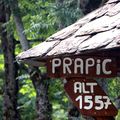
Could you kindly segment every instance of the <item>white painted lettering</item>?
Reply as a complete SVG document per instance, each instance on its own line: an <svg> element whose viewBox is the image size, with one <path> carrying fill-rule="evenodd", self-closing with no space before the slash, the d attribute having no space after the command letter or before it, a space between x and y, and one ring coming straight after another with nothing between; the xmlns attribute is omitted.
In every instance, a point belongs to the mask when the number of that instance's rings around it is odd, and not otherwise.
<svg viewBox="0 0 120 120"><path fill-rule="evenodd" d="M80 82L75 82L74 85L74 93L78 93L77 92L81 93L82 91L82 86Z"/></svg>
<svg viewBox="0 0 120 120"><path fill-rule="evenodd" d="M97 86L97 83L86 83L87 86L90 86L90 92L93 93L94 93L94 87Z"/></svg>
<svg viewBox="0 0 120 120"><path fill-rule="evenodd" d="M86 88L85 83L82 83L82 87L83 93L86 93L84 94L89 93L91 92L89 91L88 91L84 88Z"/></svg>
<svg viewBox="0 0 120 120"><path fill-rule="evenodd" d="M79 101L79 109L82 109L83 105L82 106L83 103L82 96L79 96L74 100Z"/></svg>
<svg viewBox="0 0 120 120"><path fill-rule="evenodd" d="M86 74L89 74L89 68L94 66L95 64L95 62L93 58L89 58L87 59L86 60Z"/></svg>
<svg viewBox="0 0 120 120"><path fill-rule="evenodd" d="M106 99L106 102L104 103L105 105L105 109L108 109L109 105L111 105L112 104L108 96L103 96L103 99Z"/></svg>
<svg viewBox="0 0 120 120"><path fill-rule="evenodd" d="M93 105L92 96L89 95L88 97L88 95L84 97L84 100L87 105L83 107L85 108L84 109L88 110L92 109Z"/></svg>
<svg viewBox="0 0 120 120"><path fill-rule="evenodd" d="M102 100L102 96L95 96L95 102L97 105L95 107L96 110L100 110L104 108L104 104Z"/></svg>
<svg viewBox="0 0 120 120"><path fill-rule="evenodd" d="M58 58L56 58L52 60L52 71L53 75L55 72L55 68L60 66L61 64L61 60Z"/></svg>
<svg viewBox="0 0 120 120"><path fill-rule="evenodd" d="M99 58L97 61L96 70L96 74L99 75L101 74L101 67L100 62L101 62Z"/></svg>
<svg viewBox="0 0 120 120"><path fill-rule="evenodd" d="M111 59L107 59L103 61L102 65L103 73L107 75L111 74L113 72L109 70L108 72L106 69L107 67L106 66L107 64L112 62L112 60Z"/></svg>
<svg viewBox="0 0 120 120"><path fill-rule="evenodd" d="M66 74L68 72L70 75L72 73L70 67L72 65L72 61L71 58L67 58L69 57L65 58L64 57L63 64L63 73ZM66 62L67 62L67 63L66 64Z"/></svg>
<svg viewBox="0 0 120 120"><path fill-rule="evenodd" d="M85 76L90 76L88 75L92 76L93 73L93 76L98 76L102 75L100 76L108 75L108 76L112 74L112 70L114 72L111 65L109 68L109 66L112 62L112 60L110 59L104 59L88 58L79 58L73 59L69 57L67 57L62 59L58 58L54 58L52 61L52 70L51 70L53 74L58 73L56 72L57 68L62 68L62 74L70 74L74 76L76 75L79 76L81 75L81 77L87 75Z"/></svg>
<svg viewBox="0 0 120 120"><path fill-rule="evenodd" d="M107 97L109 96L105 96L97 95L96 96L88 95L84 96L80 95L75 99L76 103L78 100L79 104L79 109L83 109L88 110L93 109L97 110L108 109L109 105L111 105L112 104L109 98Z"/></svg>
<svg viewBox="0 0 120 120"><path fill-rule="evenodd" d="M79 58L77 58L76 60L75 58L74 67L74 73L77 74L78 73L83 74L83 68L84 68L83 64L83 60ZM80 72L78 72L78 69L80 69Z"/></svg>

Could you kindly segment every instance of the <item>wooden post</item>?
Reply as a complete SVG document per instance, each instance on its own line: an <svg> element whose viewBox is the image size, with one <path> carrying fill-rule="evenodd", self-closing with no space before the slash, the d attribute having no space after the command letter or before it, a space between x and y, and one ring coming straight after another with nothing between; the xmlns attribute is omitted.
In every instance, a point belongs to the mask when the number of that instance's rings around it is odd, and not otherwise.
<svg viewBox="0 0 120 120"><path fill-rule="evenodd" d="M118 111L109 98L96 81L97 80L92 79L80 78L67 78L66 81L66 85L65 83L64 88L70 98L73 102L75 106L76 106L80 113L86 116L91 116L95 118L95 120L115 120L113 116L116 116L118 112Z"/></svg>
<svg viewBox="0 0 120 120"><path fill-rule="evenodd" d="M110 116L111 117L96 117L95 120L115 120L114 117Z"/></svg>

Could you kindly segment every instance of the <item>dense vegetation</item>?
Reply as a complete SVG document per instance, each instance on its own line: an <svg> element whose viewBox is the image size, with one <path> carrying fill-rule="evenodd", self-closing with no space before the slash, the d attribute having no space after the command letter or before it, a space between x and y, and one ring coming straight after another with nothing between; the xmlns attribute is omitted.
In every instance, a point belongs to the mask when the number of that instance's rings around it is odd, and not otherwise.
<svg viewBox="0 0 120 120"><path fill-rule="evenodd" d="M78 19L84 15L84 11L82 11L80 5L79 0L19 0L18 3L20 10L20 15L22 18L25 30L24 31L30 44L30 47L32 47L39 43L43 41L49 36L61 29L73 23ZM27 65L24 65L20 63L18 63L18 73L16 79L18 82L19 89L18 92L18 99L17 97L18 104L17 109L19 113L21 120L33 120L37 117L36 106L35 102L36 100L36 91L34 87L33 83L30 79L30 76L27 69ZM62 80L58 79L50 79L46 81L49 82L49 87L48 94L50 103L51 101L52 107L52 119L55 120L67 120L68 118L67 116L69 104L70 104L68 99L63 88L63 85ZM14 36L15 52L16 57L22 50L21 45L19 41L20 38L15 26L14 18L12 13L10 13L10 19L6 22L3 25L2 21L0 24L0 28L1 30L1 25L5 27L7 32L12 34ZM0 120L2 120L4 114L3 113L4 109L3 108L3 100L4 102L3 96L5 89L4 84L5 86L4 65L4 58L3 51L4 50L0 49ZM115 101L119 99L120 94L120 80L119 78L115 78L110 80L106 80L107 87L105 88L109 91L108 94L115 104L117 102ZM4 4L5 6L9 6L9 2L13 1L11 0L5 0ZM46 70L44 67L40 67L41 72L45 74ZM120 115L118 115L116 120L120 120ZM3 0L0 0L0 6L2 2L2 1ZM2 47L1 41L0 39L0 44ZM120 107L119 103L117 107Z"/></svg>

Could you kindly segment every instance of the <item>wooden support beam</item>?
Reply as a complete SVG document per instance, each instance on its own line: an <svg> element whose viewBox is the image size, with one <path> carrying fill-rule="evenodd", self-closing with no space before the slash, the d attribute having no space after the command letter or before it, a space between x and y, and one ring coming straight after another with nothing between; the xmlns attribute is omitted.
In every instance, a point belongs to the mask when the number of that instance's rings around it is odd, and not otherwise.
<svg viewBox="0 0 120 120"><path fill-rule="evenodd" d="M115 120L113 116L109 116L111 117L96 117L95 120Z"/></svg>

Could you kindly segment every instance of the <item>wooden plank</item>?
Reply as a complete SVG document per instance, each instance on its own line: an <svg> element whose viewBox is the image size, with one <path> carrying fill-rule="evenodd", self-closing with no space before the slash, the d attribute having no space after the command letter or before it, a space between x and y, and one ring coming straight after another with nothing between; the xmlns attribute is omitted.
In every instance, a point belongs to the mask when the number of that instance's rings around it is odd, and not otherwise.
<svg viewBox="0 0 120 120"><path fill-rule="evenodd" d="M17 59L22 59L20 60L24 59L36 57L39 57L37 56L41 57L47 53L57 45L58 45L60 41L52 41L50 42L43 42L32 48L19 54L17 57Z"/></svg>
<svg viewBox="0 0 120 120"><path fill-rule="evenodd" d="M83 35L87 35L95 33L99 33L104 31L108 31L109 30L114 29L114 27L118 24L118 20L120 17L119 15L120 11L116 10L112 11L109 9L110 10L106 13L107 14L103 16L87 23L82 27L75 33L77 35L78 34L82 36ZM118 3L115 7L117 8L111 7L111 9L117 9L118 7L118 10L120 5ZM112 17L109 16L111 15ZM120 21L119 22L120 24Z"/></svg>
<svg viewBox="0 0 120 120"><path fill-rule="evenodd" d="M93 50L93 51L97 50L108 49L118 47L120 46L120 44L117 44L118 40L119 42L120 34L120 30L118 29L114 29L116 30L111 30L97 34L83 42L84 43L79 44L78 48L77 53L80 53L82 51L86 51ZM119 22L120 24L120 19Z"/></svg>
<svg viewBox="0 0 120 120"><path fill-rule="evenodd" d="M85 52L84 53L91 51L90 50L94 51L98 50L99 51L104 49L109 50L110 48L114 48L118 47L119 49L120 44L118 44L120 37L120 30L118 29L113 29L115 30L111 30L107 31L97 34L92 37L90 36L92 35L80 36L76 31L76 34L71 37L70 37L67 39L62 41L50 51L45 55L48 56L68 54L81 54L81 52ZM119 23L120 23L120 19L119 21L115 21Z"/></svg>
<svg viewBox="0 0 120 120"><path fill-rule="evenodd" d="M87 23L82 27L74 34L78 35L82 35L80 36L84 35L88 35L94 33L96 33L109 30L113 27L110 25L111 21L110 17L108 16L103 16L99 18Z"/></svg>
<svg viewBox="0 0 120 120"><path fill-rule="evenodd" d="M115 118L113 117L96 117L95 120L115 120Z"/></svg>
<svg viewBox="0 0 120 120"><path fill-rule="evenodd" d="M58 40L62 40L67 39L67 38L72 36L80 27L80 25L77 25L73 24L65 28L60 31L59 31L48 38L47 41L51 42L50 41Z"/></svg>
<svg viewBox="0 0 120 120"><path fill-rule="evenodd" d="M106 15L111 16L117 15L120 11L120 3L117 4L113 7L110 9L109 10Z"/></svg>
<svg viewBox="0 0 120 120"><path fill-rule="evenodd" d="M86 40L90 38L89 34L88 36L77 37L79 36L73 37L75 36L70 37L64 41L64 40L59 43L61 44L59 44L53 48L50 52L47 53L47 56L58 55L66 54L71 53L75 53L76 52L79 45Z"/></svg>
<svg viewBox="0 0 120 120"><path fill-rule="evenodd" d="M97 117L95 118L110 116L116 116L118 112L118 111L114 105L112 103L106 94L101 88L96 81L92 79L78 78L70 78L66 80L66 84L65 84L64 88L70 98L73 102L76 107L77 107L81 114L88 116ZM102 120L104 120L103 118Z"/></svg>
<svg viewBox="0 0 120 120"><path fill-rule="evenodd" d="M117 64L116 60L114 58L106 57L100 57L84 56L75 56L73 57L65 57L61 58L57 57L58 58L52 58L48 60L47 61L47 72L50 77L57 78L61 78L78 77L89 77L104 78L108 78L117 76L117 68L116 64Z"/></svg>

